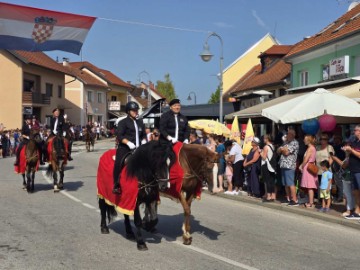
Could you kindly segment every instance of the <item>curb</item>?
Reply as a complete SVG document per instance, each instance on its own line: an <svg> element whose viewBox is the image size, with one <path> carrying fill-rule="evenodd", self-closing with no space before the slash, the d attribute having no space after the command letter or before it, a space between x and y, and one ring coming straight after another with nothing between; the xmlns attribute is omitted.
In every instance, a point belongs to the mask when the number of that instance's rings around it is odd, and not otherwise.
<svg viewBox="0 0 360 270"><path fill-rule="evenodd" d="M280 211L287 212L316 219L348 227L355 229L360 230L360 225L359 221L352 220L348 220L339 216L339 217L323 213L316 212L312 210L294 206L290 207L285 204L280 204L279 202L271 203L264 203L254 198L248 197L246 192L242 191L237 195L213 194L215 195L211 194L208 190L201 191L212 196L216 196L222 198L236 201L240 201L246 203Z"/></svg>

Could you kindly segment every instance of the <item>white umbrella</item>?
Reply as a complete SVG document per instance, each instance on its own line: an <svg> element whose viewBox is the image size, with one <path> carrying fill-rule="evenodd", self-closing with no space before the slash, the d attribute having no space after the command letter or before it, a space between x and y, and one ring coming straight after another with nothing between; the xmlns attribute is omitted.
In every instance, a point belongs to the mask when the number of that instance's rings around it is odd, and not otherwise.
<svg viewBox="0 0 360 270"><path fill-rule="evenodd" d="M273 106L267 108L262 110L262 115L272 120L277 123L282 123L284 124L298 122L318 117L326 113L334 116L347 117L360 117L360 105L354 100L349 98L326 90L322 88L319 88L314 91Z"/></svg>

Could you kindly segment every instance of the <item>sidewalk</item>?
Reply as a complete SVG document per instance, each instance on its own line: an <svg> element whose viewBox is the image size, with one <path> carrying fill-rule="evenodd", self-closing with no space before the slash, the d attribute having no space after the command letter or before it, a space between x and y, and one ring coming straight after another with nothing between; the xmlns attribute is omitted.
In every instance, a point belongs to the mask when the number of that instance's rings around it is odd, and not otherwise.
<svg viewBox="0 0 360 270"><path fill-rule="evenodd" d="M227 199L239 201L260 206L280 211L288 212L302 216L305 216L333 223L360 230L360 222L357 220L348 220L341 216L342 212L342 204L332 204L330 211L326 213L322 213L317 211L319 207L313 208L312 209L306 208L302 205L296 206L287 206L287 203L281 203L280 201L270 202L262 202L262 200L257 198L249 197L245 191L240 191L238 195L228 195L223 193L219 193L212 195ZM202 191L207 194L211 194L207 189ZM344 210L346 208L343 206Z"/></svg>

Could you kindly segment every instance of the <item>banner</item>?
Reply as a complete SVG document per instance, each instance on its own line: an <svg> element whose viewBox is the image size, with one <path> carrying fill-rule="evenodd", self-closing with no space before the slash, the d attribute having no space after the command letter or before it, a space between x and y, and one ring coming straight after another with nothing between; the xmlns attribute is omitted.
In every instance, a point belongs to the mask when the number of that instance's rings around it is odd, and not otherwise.
<svg viewBox="0 0 360 270"><path fill-rule="evenodd" d="M241 140L239 127L238 118L239 117L235 116L233 122L231 126L231 139L234 140L241 146Z"/></svg>
<svg viewBox="0 0 360 270"><path fill-rule="evenodd" d="M84 41L96 18L92 17L78 15L58 12L22 6L4 3L0 3L0 49L34 51L46 51L59 50L79 54Z"/></svg>
<svg viewBox="0 0 360 270"><path fill-rule="evenodd" d="M252 148L251 143L254 137L254 132L251 119L249 118L246 129L244 142L242 152L243 156L244 155L250 154L249 153L251 149Z"/></svg>

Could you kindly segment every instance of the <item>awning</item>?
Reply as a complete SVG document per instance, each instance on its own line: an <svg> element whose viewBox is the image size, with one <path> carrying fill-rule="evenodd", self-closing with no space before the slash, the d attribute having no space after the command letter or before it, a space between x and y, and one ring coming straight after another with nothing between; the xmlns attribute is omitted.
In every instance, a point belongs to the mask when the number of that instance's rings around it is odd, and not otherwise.
<svg viewBox="0 0 360 270"><path fill-rule="evenodd" d="M126 113L122 112L120 112L108 111L108 113L116 117L117 118L122 117L128 115Z"/></svg>
<svg viewBox="0 0 360 270"><path fill-rule="evenodd" d="M345 86L350 84L351 85L360 81L360 76L355 77L349 78L348 78L331 81L324 82L316 84L301 86L290 88L286 90L287 92L300 91L309 91L314 90L318 88L324 88L328 90L332 90L328 88L332 88Z"/></svg>
<svg viewBox="0 0 360 270"><path fill-rule="evenodd" d="M247 91L242 91L237 94L233 95L231 95L231 97L236 98L250 98L254 97L261 96L273 95L273 93L266 90L245 90Z"/></svg>
<svg viewBox="0 0 360 270"><path fill-rule="evenodd" d="M263 109L279 104L283 102L299 96L304 94L303 93L297 94L289 94L276 98L270 100L266 102L262 103L256 105L236 112L226 115L225 118L227 120L232 120L236 115L240 121L240 119L257 118L261 118L265 120L270 121L270 120L262 116L261 113Z"/></svg>

